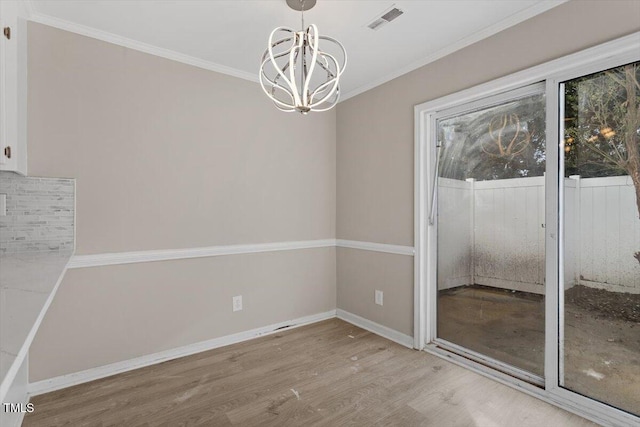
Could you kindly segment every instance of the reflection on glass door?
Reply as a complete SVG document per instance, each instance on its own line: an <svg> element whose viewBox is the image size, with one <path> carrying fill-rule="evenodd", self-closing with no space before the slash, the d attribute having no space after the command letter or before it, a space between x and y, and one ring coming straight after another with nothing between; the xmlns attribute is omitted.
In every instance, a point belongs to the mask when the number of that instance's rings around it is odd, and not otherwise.
<svg viewBox="0 0 640 427"><path fill-rule="evenodd" d="M436 205L437 245L437 339L440 345L507 370L525 378L542 378L544 366L545 322L544 311L545 245L544 215L545 197L545 98L541 86L501 96L497 101L463 113L441 113L435 123L438 145Z"/></svg>
<svg viewBox="0 0 640 427"><path fill-rule="evenodd" d="M640 414L640 87L640 63L635 63L565 82L561 87L565 110L560 131L564 140L561 155L564 179L561 191L564 209L564 235L563 274L564 290L561 294L561 332L564 336L564 345L560 348L561 365L559 382L563 387L635 414Z"/></svg>

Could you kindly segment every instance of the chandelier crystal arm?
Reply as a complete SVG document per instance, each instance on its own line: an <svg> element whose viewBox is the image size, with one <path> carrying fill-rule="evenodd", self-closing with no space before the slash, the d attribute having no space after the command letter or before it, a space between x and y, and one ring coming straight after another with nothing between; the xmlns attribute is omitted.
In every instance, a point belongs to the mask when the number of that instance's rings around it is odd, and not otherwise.
<svg viewBox="0 0 640 427"><path fill-rule="evenodd" d="M310 103L310 107L315 108L315 107L320 105L327 101L327 100L337 92L337 84L333 82L328 82L322 85L332 85L330 91L325 96L321 98L317 101L313 102ZM315 90L312 94L311 99L313 100L315 96L316 92L317 92L321 89L320 88Z"/></svg>
<svg viewBox="0 0 640 427"><path fill-rule="evenodd" d="M277 41L272 44L272 48L274 48L286 42L295 40L294 39L294 37L287 37ZM289 50L283 52L276 55L275 56L276 59L288 55ZM263 59L263 61L269 56L268 53L268 49L263 55L262 61ZM293 42L292 44L292 45L296 42Z"/></svg>
<svg viewBox="0 0 640 427"><path fill-rule="evenodd" d="M334 78L336 75L329 67L328 69L328 62L325 57L321 58L324 60L325 64L319 61L318 64L325 72L327 72L328 77Z"/></svg>
<svg viewBox="0 0 640 427"><path fill-rule="evenodd" d="M318 42L318 38L317 27L312 23L306 33L308 37L312 31L312 37L308 39L308 44L310 49L312 53L308 75L312 75L317 61L318 51L316 47ZM305 76L302 94L303 96L303 105L310 106L312 99L309 95L309 87L312 80L306 76Z"/></svg>
<svg viewBox="0 0 640 427"><path fill-rule="evenodd" d="M273 48L273 37L276 32L280 31L293 32L292 30L284 27L279 27L274 29L271 34L269 38L269 44L270 48L267 51L272 64L276 64L276 59L273 53L272 46ZM292 84L283 71L278 67L274 67L278 73L291 89ZM295 47L295 40L292 48L287 52L292 52Z"/></svg>
<svg viewBox="0 0 640 427"><path fill-rule="evenodd" d="M340 42L333 38L328 36L319 36L320 41L321 40L325 40L333 43L338 47L339 47L343 56L344 61L341 67L340 66L341 71L338 77L340 77L340 76L346 67L348 60L347 52L346 51L344 47Z"/></svg>
<svg viewBox="0 0 640 427"><path fill-rule="evenodd" d="M338 84L339 82L337 78L334 78L322 84L315 89L310 98L312 99L315 98L316 94L323 92L327 87L330 87L329 93L328 93L319 101L318 101L312 105L320 105L333 95L333 94L338 88ZM329 54L324 53L325 57L330 58L333 62L337 70L336 74L339 78L340 74L340 68L336 58Z"/></svg>
<svg viewBox="0 0 640 427"><path fill-rule="evenodd" d="M334 38L320 35L316 25L312 24L304 30L304 16L302 16L302 30L298 31L285 27L277 27L270 33L268 46L262 57L259 75L259 81L265 94L272 100L277 108L283 111L296 111L305 114L311 111L325 111L335 106L340 96L339 80L344 71L347 61L347 54L343 45ZM304 13L306 0L301 0L299 5L287 0L291 7ZM275 39L281 33L286 33L287 36ZM310 0L312 8L316 0Z"/></svg>
<svg viewBox="0 0 640 427"><path fill-rule="evenodd" d="M300 95L296 89L296 82L295 78L296 66L295 68L296 60L299 55L299 51L302 49L304 40L298 36L296 32L295 39L294 47L290 50L289 57L289 78L287 81L294 95L296 105L299 105L301 103L301 99ZM280 71L279 66L278 69Z"/></svg>
<svg viewBox="0 0 640 427"><path fill-rule="evenodd" d="M268 97L272 99L277 108L281 109L282 111L286 111L290 112L295 111L295 108L291 107L291 103L294 103L294 98L293 94L287 88L275 83L269 79L263 71L259 76L262 89ZM286 103L276 98L274 93L276 89L281 91L288 95L290 99L290 103ZM268 93L265 83L265 78L271 85L272 93ZM276 78L280 78L279 74Z"/></svg>

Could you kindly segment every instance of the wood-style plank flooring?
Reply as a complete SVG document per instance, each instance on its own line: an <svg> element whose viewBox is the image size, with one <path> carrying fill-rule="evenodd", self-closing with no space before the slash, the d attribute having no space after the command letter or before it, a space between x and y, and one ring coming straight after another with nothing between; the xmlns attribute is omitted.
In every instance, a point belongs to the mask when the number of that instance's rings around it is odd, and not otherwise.
<svg viewBox="0 0 640 427"><path fill-rule="evenodd" d="M23 426L225 426L468 426L569 427L594 425L588 421L432 355L408 349L338 319L332 319L303 327L121 374L32 398L36 412L26 415Z"/></svg>

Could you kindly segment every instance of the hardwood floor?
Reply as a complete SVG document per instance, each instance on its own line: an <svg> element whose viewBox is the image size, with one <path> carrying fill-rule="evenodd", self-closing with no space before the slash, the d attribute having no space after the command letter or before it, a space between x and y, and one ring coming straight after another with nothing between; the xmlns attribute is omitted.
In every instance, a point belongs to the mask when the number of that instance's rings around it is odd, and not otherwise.
<svg viewBox="0 0 640 427"><path fill-rule="evenodd" d="M429 354L408 349L338 319L332 319L311 325L117 375L33 398L36 412L26 415L23 426L229 426L233 425L288 426L519 426L573 427L595 425L579 417Z"/></svg>

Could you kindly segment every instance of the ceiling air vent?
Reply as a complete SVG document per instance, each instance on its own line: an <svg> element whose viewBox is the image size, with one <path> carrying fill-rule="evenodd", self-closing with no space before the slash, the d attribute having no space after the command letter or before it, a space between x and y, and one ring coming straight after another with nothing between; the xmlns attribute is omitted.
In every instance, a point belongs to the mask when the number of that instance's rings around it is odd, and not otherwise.
<svg viewBox="0 0 640 427"><path fill-rule="evenodd" d="M377 30L386 24L392 21L403 14L404 12L397 8L393 7L393 8L389 10L369 24L368 23L368 28L373 30Z"/></svg>

